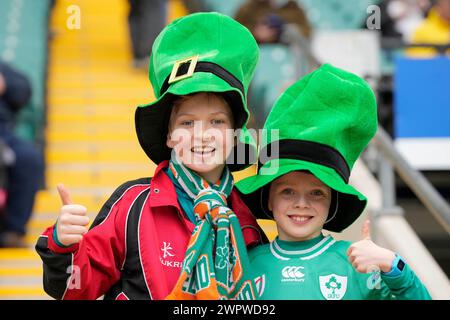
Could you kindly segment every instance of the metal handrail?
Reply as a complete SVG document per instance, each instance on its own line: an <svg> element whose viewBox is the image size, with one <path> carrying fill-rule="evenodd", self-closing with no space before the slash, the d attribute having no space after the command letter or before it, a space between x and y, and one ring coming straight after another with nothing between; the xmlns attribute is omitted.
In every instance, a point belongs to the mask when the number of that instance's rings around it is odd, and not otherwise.
<svg viewBox="0 0 450 320"><path fill-rule="evenodd" d="M371 218L371 234L372 238L378 245L391 250L401 255L428 290L433 299L442 299L446 300L450 299L450 281L445 273L434 258L405 218L401 213L401 208L397 207L386 207L383 194L385 191L383 186L379 182L361 159L355 162L350 181L361 193L367 196L368 200L368 204L363 214L360 218L347 229L343 233L340 238L348 240L357 241L361 238L361 229L367 216Z"/></svg>
<svg viewBox="0 0 450 320"><path fill-rule="evenodd" d="M295 67L297 79L303 76L308 73L313 69L320 66L321 62L317 60L312 51L310 39L306 38L300 31L296 24L288 23L284 25L282 34L281 35L281 41L291 47L291 49L296 57L295 61L296 65ZM308 67L306 71L304 66L300 65L302 60L307 61Z"/></svg>
<svg viewBox="0 0 450 320"><path fill-rule="evenodd" d="M443 44L423 43L409 43L402 40L401 38L383 37L380 43L382 49L389 50L401 49L424 48L432 48L438 51L439 54L445 54L446 51L450 49L450 43Z"/></svg>
<svg viewBox="0 0 450 320"><path fill-rule="evenodd" d="M433 215L442 227L450 234L450 206L445 200L424 176L421 172L413 168L397 150L396 150L392 140L383 128L379 125L377 133L372 142L375 146L389 161L399 175L413 192Z"/></svg>

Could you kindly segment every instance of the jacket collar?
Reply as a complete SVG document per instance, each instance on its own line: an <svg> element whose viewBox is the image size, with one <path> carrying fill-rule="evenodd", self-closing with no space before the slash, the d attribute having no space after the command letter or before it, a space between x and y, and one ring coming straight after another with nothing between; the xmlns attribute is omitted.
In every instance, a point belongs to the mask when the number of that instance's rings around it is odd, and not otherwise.
<svg viewBox="0 0 450 320"><path fill-rule="evenodd" d="M321 234L321 235L315 238L310 240L297 242L293 241L281 241L278 237L270 243L270 250L272 254L277 258L281 260L288 260L294 258L299 258L302 260L308 260L318 256L324 252L336 242L333 237L329 235L325 237Z"/></svg>

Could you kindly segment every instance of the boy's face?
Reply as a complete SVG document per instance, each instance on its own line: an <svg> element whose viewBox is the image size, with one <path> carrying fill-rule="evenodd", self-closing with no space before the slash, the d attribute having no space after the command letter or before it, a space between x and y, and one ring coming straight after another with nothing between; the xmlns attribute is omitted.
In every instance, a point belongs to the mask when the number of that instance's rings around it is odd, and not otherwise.
<svg viewBox="0 0 450 320"><path fill-rule="evenodd" d="M291 241L303 241L308 240L320 235L323 226L328 216L331 200L331 189L310 173L296 171L284 175L275 180L271 183L268 203L268 207L273 213L274 218L276 222L280 240Z"/></svg>
<svg viewBox="0 0 450 320"><path fill-rule="evenodd" d="M207 180L214 183L220 178L225 162L233 147L233 116L230 108L224 99L214 94L200 93L183 98L172 110L169 125L169 130L167 138L167 146L175 151L178 159L189 168L194 171Z"/></svg>

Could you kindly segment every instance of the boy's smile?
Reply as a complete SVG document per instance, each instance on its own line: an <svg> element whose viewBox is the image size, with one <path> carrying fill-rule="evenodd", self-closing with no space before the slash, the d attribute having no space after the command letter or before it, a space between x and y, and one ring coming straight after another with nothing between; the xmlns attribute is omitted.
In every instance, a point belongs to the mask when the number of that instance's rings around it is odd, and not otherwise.
<svg viewBox="0 0 450 320"><path fill-rule="evenodd" d="M274 218L277 223L278 232L280 240L293 241L304 241L320 235L323 226L328 216L331 200L331 189L310 173L295 171L284 175L273 181L270 187L268 207L273 213Z"/></svg>
<svg viewBox="0 0 450 320"><path fill-rule="evenodd" d="M289 214L287 215L293 222L294 223L298 225L303 225L309 222L313 217L314 216L308 216L310 215L305 216L293 214L291 215Z"/></svg>
<svg viewBox="0 0 450 320"><path fill-rule="evenodd" d="M199 147L195 147L191 148L191 152L193 153L196 158L202 160L199 162L207 162L207 160L214 157L216 148L212 146L197 146Z"/></svg>
<svg viewBox="0 0 450 320"><path fill-rule="evenodd" d="M215 148L210 146L201 146L197 147L193 147L190 151L198 155L202 156L206 156L211 155L214 151L215 153Z"/></svg>

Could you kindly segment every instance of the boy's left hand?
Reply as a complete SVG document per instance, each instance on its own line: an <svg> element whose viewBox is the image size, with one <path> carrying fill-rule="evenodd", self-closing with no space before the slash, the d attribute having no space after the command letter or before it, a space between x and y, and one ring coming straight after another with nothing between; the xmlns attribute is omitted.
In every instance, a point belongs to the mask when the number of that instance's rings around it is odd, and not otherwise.
<svg viewBox="0 0 450 320"><path fill-rule="evenodd" d="M353 243L347 251L347 255L353 267L360 273L367 273L375 270L379 270L385 273L391 271L392 263L395 257L395 253L390 250L381 247L377 245L371 240L370 233L370 220L365 221L362 231L362 235L363 239L357 242Z"/></svg>

